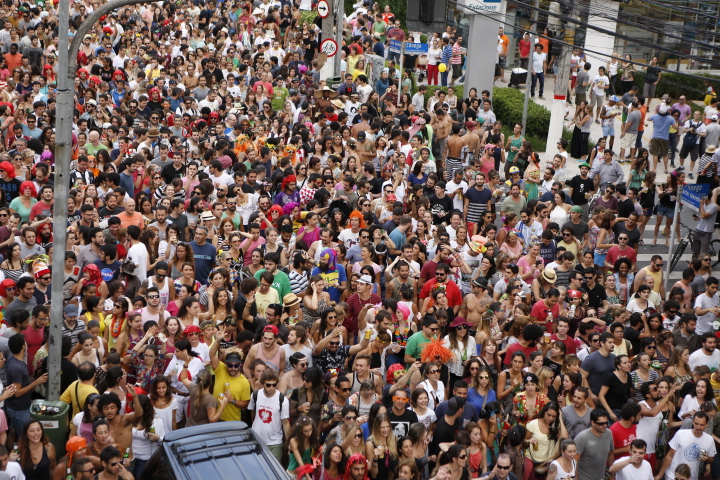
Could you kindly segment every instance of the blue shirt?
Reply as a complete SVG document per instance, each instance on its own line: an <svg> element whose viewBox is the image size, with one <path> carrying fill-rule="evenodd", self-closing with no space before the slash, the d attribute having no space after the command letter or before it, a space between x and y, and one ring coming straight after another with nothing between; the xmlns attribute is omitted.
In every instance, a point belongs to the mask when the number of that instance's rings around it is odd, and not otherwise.
<svg viewBox="0 0 720 480"><path fill-rule="evenodd" d="M496 393L493 389L489 389L488 393L485 397L479 394L475 388L469 388L468 390L467 403L473 405L478 412L482 411L485 405L491 402L497 401Z"/></svg>
<svg viewBox="0 0 720 480"><path fill-rule="evenodd" d="M669 129L675 122L674 118L670 115L665 115L655 114L650 117L649 120L654 122L653 134L652 138L658 138L666 140L669 140Z"/></svg>
<svg viewBox="0 0 720 480"><path fill-rule="evenodd" d="M201 246L194 241L189 244L193 252L196 270L196 280L203 285L207 284L209 275L215 262L216 254L216 249L212 244L207 242Z"/></svg>
<svg viewBox="0 0 720 480"><path fill-rule="evenodd" d="M134 197L134 184L132 175L129 175L124 172L120 172L120 179L119 186L125 189L126 193L132 197Z"/></svg>

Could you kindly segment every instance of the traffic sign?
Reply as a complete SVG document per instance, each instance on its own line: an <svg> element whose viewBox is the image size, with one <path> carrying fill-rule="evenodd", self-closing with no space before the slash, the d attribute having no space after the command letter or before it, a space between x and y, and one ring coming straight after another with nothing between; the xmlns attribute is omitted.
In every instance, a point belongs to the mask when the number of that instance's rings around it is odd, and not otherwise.
<svg viewBox="0 0 720 480"><path fill-rule="evenodd" d="M477 12L490 13L495 12L499 12L501 9L502 0L465 0L465 6L469 9Z"/></svg>
<svg viewBox="0 0 720 480"><path fill-rule="evenodd" d="M320 51L326 54L327 58L332 57L337 53L338 46L335 40L331 39L326 39L322 41L320 47Z"/></svg>
<svg viewBox="0 0 720 480"><path fill-rule="evenodd" d="M710 190L710 184L690 184L688 185L683 185L682 188L681 199L682 203L695 212L699 212L700 202L709 196Z"/></svg>
<svg viewBox="0 0 720 480"><path fill-rule="evenodd" d="M428 53L428 44L424 43L419 43L405 42L405 55L422 55ZM403 42L397 40L391 39L389 43L389 50L392 52L401 53L402 45Z"/></svg>
<svg viewBox="0 0 720 480"><path fill-rule="evenodd" d="M325 18L329 16L330 12L330 10L329 5L327 0L319 0L316 9L319 16L324 19Z"/></svg>

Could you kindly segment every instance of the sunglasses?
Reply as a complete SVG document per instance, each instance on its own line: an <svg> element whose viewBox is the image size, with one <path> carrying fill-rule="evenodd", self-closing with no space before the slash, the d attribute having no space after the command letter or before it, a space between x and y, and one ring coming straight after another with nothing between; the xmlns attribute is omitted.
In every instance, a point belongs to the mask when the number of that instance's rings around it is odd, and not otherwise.
<svg viewBox="0 0 720 480"><path fill-rule="evenodd" d="M264 386L268 388L275 387L277 387L277 383L265 383Z"/></svg>
<svg viewBox="0 0 720 480"><path fill-rule="evenodd" d="M512 467L510 465L504 466L506 465L501 465L497 464L496 467L502 470L508 470Z"/></svg>
<svg viewBox="0 0 720 480"><path fill-rule="evenodd" d="M405 403L409 402L409 399L404 397L394 396L393 395L392 400L395 402L400 402Z"/></svg>
<svg viewBox="0 0 720 480"><path fill-rule="evenodd" d="M226 364L227 368L232 369L236 369L240 368L242 364L238 363L228 363Z"/></svg>
<svg viewBox="0 0 720 480"><path fill-rule="evenodd" d="M487 375L481 375L480 374L479 379L488 379L491 378Z"/></svg>
<svg viewBox="0 0 720 480"><path fill-rule="evenodd" d="M436 374L440 372L441 371L436 369L434 370L428 371L428 374Z"/></svg>
<svg viewBox="0 0 720 480"><path fill-rule="evenodd" d="M345 420L351 421L349 420L354 420L358 417L356 416L348 416L344 417L345 419ZM351 390L350 388L347 390Z"/></svg>
<svg viewBox="0 0 720 480"><path fill-rule="evenodd" d="M340 344L340 342L329 342L329 345L332 346L339 346Z"/></svg>
<svg viewBox="0 0 720 480"><path fill-rule="evenodd" d="M352 389L351 387L347 387L341 388L342 387L337 387L337 389L342 391L344 392L348 392L352 391ZM353 418L355 418L354 416ZM346 418L347 420L347 417Z"/></svg>
<svg viewBox="0 0 720 480"><path fill-rule="evenodd" d="M606 422L593 422L596 424L600 426L607 426L609 422L605 421Z"/></svg>

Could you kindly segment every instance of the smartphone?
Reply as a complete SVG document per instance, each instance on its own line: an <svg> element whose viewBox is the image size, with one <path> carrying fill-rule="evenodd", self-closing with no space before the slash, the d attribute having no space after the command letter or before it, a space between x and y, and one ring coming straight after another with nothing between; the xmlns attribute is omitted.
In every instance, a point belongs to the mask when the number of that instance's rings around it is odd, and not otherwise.
<svg viewBox="0 0 720 480"><path fill-rule="evenodd" d="M536 266L538 266L542 264L542 260L538 260L540 259L536 260Z"/></svg>

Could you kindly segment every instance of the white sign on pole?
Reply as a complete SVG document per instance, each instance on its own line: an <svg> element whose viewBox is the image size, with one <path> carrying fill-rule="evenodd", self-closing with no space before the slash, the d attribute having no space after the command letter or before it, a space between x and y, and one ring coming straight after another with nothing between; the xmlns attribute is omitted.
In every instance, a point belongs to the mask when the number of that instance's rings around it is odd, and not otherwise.
<svg viewBox="0 0 720 480"><path fill-rule="evenodd" d="M326 54L328 58L333 56L337 53L338 47L336 42L332 39L326 39L321 42L320 51Z"/></svg>
<svg viewBox="0 0 720 480"><path fill-rule="evenodd" d="M319 16L324 19L325 18L329 16L330 12L330 8L328 3L327 0L319 0L316 9Z"/></svg>
<svg viewBox="0 0 720 480"><path fill-rule="evenodd" d="M465 0L464 5L469 9L480 12L499 12L501 9L502 0Z"/></svg>

